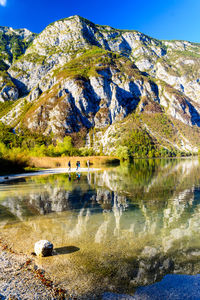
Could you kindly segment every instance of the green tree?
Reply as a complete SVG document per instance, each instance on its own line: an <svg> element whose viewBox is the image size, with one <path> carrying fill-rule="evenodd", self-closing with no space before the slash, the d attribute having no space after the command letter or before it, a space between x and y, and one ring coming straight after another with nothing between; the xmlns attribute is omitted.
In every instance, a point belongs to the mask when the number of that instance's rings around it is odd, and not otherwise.
<svg viewBox="0 0 200 300"><path fill-rule="evenodd" d="M64 136L63 142L59 142L57 145L56 149L59 154L60 152L60 155L73 155L75 149L73 147L72 142L72 138L70 136L66 136L65 138Z"/></svg>
<svg viewBox="0 0 200 300"><path fill-rule="evenodd" d="M116 150L116 156L121 160L128 160L130 156L129 154L129 150L127 146L124 146L120 145Z"/></svg>

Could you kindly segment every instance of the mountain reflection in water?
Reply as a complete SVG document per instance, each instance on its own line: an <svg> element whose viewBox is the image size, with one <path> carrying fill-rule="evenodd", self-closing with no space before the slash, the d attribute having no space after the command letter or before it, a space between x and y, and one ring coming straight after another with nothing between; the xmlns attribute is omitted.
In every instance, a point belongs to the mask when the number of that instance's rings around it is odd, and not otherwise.
<svg viewBox="0 0 200 300"><path fill-rule="evenodd" d="M67 174L26 178L25 182L0 185L0 222L1 234L16 250L31 253L35 241L46 238L52 241L57 248L68 246L77 247L81 250L68 254L66 261L58 255L47 259L43 262L43 266L49 273L54 275L60 284L85 295L92 292L99 294L106 290L133 293L136 287L154 283L168 273L185 274L195 274L200 273L200 241L199 237L200 219L200 166L198 160L138 160L129 165L123 165L100 172L84 174L77 180L76 174L72 174L70 179ZM69 276L74 279L70 281Z"/></svg>

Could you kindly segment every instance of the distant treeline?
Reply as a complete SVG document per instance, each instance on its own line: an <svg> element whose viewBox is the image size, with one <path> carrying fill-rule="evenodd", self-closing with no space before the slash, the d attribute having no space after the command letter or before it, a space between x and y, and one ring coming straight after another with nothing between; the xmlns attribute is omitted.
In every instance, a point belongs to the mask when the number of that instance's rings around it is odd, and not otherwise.
<svg viewBox="0 0 200 300"><path fill-rule="evenodd" d="M48 156L48 157L71 156L82 156L103 155L103 151L102 147L98 152L92 148L82 147L78 148L74 146L72 136L67 136L61 141L57 140L52 136L46 136L37 133L33 133L26 128L21 128L16 131L11 127L0 122L0 148L1 172L12 170L21 171L26 166L28 166L28 157L43 157ZM124 136L116 146L116 151L112 154L123 160L138 158L168 157L190 155L190 153L186 153L171 149L172 150L156 146L152 140L152 139L145 130L132 129L128 134Z"/></svg>

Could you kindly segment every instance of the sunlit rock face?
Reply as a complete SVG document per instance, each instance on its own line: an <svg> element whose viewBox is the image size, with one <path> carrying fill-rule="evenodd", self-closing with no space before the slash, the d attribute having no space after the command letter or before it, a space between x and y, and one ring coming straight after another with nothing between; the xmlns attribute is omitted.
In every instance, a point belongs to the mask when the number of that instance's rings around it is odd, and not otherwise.
<svg viewBox="0 0 200 300"><path fill-rule="evenodd" d="M20 121L23 115L23 125L34 131L48 135L53 133L55 137L63 138L64 136L84 129L88 132L92 128L96 128L95 142L87 139L87 146L99 150L101 144L105 153L110 153L116 150L114 134L117 130L112 124L121 124L131 113L148 114L150 118L157 114L166 114L176 131L179 142L169 140L167 147L171 144L178 150L191 151L197 151L197 144L191 134L184 135L186 130L180 129L174 120L186 125L188 130L192 132L193 128L200 127L200 83L199 72L200 60L199 56L200 45L184 41L160 41L136 31L118 30L108 26L99 26L77 15L55 22L46 27L40 34L36 35L25 29L17 30L5 27L0 27L0 34L6 46L0 56L0 96L0 102L20 99L0 120L7 124L21 126ZM160 143L160 135L166 140L170 139L156 130L149 128L146 120L141 120L141 128L148 130L149 134ZM13 40L19 44L19 53L14 53ZM30 112L27 108L27 103L32 105ZM12 84L8 83L8 76ZM113 149L109 143L113 144Z"/></svg>
<svg viewBox="0 0 200 300"><path fill-rule="evenodd" d="M26 29L14 29L10 27L8 27L0 26L0 36L1 38L0 43L1 47L0 60L0 70L4 70L8 69L11 64L20 56L25 53L25 52L27 48L33 40L36 35L30 31Z"/></svg>

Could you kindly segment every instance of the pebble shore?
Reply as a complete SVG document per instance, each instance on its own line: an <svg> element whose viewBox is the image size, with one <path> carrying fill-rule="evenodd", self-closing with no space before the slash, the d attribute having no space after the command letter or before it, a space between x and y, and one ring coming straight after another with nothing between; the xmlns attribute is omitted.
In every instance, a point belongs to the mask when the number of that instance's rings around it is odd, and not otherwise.
<svg viewBox="0 0 200 300"><path fill-rule="evenodd" d="M44 275L42 270L39 270L35 264L33 263L31 259L23 255L19 255L11 252L8 249L4 250L4 247L0 246L0 299L19 300L32 299L36 300L45 299L49 300L52 299L74 299L72 297L67 296L64 291L60 289L53 286L52 282L47 280Z"/></svg>
<svg viewBox="0 0 200 300"><path fill-rule="evenodd" d="M55 286L53 282L47 279L44 271L39 269L34 263L34 256L27 257L26 255L22 254L15 253L6 245L0 240L0 300L8 299L9 300L38 300L43 299L47 300L54 299L58 300L65 299L77 299L77 296L70 295L64 290L58 286ZM7 176L0 176L0 183L6 183L6 182L30 176L43 175L55 174L64 173L71 173L65 168L58 168L54 169L49 169L31 173L19 174L15 174ZM82 168L77 172L89 172L97 171L100 169L92 169ZM76 169L71 169L71 172L76 172Z"/></svg>

